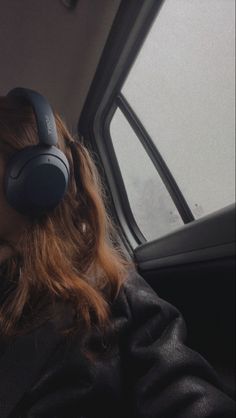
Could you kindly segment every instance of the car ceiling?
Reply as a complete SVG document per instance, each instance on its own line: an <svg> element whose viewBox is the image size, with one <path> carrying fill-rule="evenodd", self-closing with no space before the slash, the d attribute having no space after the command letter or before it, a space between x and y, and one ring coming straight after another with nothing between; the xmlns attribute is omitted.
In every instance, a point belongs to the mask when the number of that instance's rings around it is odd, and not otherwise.
<svg viewBox="0 0 236 418"><path fill-rule="evenodd" d="M67 9L60 0L0 0L0 41L1 61L0 94L4 95L12 88L18 86L31 88L39 91L47 97L55 108L61 113L71 130L75 132L78 120L92 80L112 24L121 0L79 0L74 10Z"/></svg>

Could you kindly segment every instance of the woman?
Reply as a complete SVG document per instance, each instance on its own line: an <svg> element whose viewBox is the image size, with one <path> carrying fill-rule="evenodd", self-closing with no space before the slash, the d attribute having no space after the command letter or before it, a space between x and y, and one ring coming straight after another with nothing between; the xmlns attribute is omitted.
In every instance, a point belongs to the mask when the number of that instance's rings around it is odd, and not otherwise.
<svg viewBox="0 0 236 418"><path fill-rule="evenodd" d="M172 418L234 417L234 402L222 386L214 370L200 355L184 345L186 334L185 322L177 309L157 296L138 274L133 264L119 245L114 228L105 207L105 194L91 155L82 143L75 142L59 116L55 115L58 142L57 146L66 155L70 173L67 191L58 205L45 213L31 216L15 209L6 196L6 170L13 155L20 150L38 143L38 133L34 112L30 104L11 96L0 97L0 263L1 267L0 284L0 418Z"/></svg>

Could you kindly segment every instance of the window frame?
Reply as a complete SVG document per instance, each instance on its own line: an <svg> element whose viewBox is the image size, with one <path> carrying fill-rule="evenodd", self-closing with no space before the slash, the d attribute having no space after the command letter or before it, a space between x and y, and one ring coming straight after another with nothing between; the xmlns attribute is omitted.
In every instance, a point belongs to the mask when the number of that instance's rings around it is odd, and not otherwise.
<svg viewBox="0 0 236 418"><path fill-rule="evenodd" d="M134 248L147 241L136 222L131 209L110 134L110 124L115 111L119 107L149 155L164 183L185 224L191 222L195 219L174 178L147 132L121 92L123 84L144 41L165 0L143 0L139 2L135 0L128 1L122 0L92 83L78 123L78 131L84 138L85 144L94 150L101 161L101 166L105 169L98 168L105 184L109 185L109 192L111 199L110 210L121 229L128 251L132 254Z"/></svg>
<svg viewBox="0 0 236 418"><path fill-rule="evenodd" d="M170 170L164 160L155 144L135 112L134 111L123 94L121 92L117 97L117 103L119 108L139 140L143 146L162 180L184 223L185 224L193 221L194 217L186 201Z"/></svg>

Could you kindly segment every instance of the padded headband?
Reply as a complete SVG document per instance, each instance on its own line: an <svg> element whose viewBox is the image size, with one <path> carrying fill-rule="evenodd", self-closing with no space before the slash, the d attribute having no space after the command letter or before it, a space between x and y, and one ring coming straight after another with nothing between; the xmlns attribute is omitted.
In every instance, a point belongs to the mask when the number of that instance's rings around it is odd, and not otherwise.
<svg viewBox="0 0 236 418"><path fill-rule="evenodd" d="M48 146L52 146L57 144L57 134L55 121L54 117L53 112L49 104L42 95L33 91L34 90L19 87L11 90L7 95L9 97L16 97L25 102L29 104L33 109L35 116L37 125L39 141L40 144Z"/></svg>

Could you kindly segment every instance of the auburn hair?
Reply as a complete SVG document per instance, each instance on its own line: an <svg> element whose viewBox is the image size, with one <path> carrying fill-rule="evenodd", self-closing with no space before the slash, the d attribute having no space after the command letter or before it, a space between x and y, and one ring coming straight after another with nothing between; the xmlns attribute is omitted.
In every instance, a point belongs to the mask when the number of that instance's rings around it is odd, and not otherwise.
<svg viewBox="0 0 236 418"><path fill-rule="evenodd" d="M24 333L45 318L46 306L55 306L55 302L60 301L71 304L74 312L72 326L64 331L69 334L80 329L89 330L94 324L99 329L105 329L110 321L110 308L129 272L134 266L133 262L119 242L118 233L107 208L107 198L105 188L99 175L92 152L85 147L82 139L74 140L60 116L54 111L58 136L58 148L64 152L69 162L71 172L68 189L63 199L55 209L43 216L29 220L29 225L20 236L13 255L4 262L5 276L12 286L0 308L0 334L6 337ZM33 111L29 105L23 104L12 98L0 97L0 152L6 162L15 152L38 142L36 122ZM71 143L74 143L74 161L71 149ZM77 185L74 175L77 171ZM48 319L53 311L49 310Z"/></svg>

